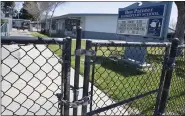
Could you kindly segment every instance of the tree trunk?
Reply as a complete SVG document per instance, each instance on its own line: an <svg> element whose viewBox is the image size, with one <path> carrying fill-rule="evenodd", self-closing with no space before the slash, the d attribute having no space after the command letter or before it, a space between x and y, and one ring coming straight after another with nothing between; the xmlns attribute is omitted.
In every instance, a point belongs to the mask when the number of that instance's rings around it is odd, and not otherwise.
<svg viewBox="0 0 185 116"><path fill-rule="evenodd" d="M52 12L51 19L50 17L49 30L49 34L51 37L51 30L52 22L52 18L54 14L55 10L58 5L58 4L57 2Z"/></svg>
<svg viewBox="0 0 185 116"><path fill-rule="evenodd" d="M45 33L47 29L47 20L48 14L49 12L47 10L46 14L45 19L44 32Z"/></svg>
<svg viewBox="0 0 185 116"><path fill-rule="evenodd" d="M37 29L37 33L38 31L38 18L37 21L37 27L36 25Z"/></svg>
<svg viewBox="0 0 185 116"><path fill-rule="evenodd" d="M177 25L176 26L175 37L179 39L180 41L180 45L183 45L184 43L184 37L185 33L184 35L185 23L185 2L178 1L174 2L176 3L178 11ZM178 54L178 56L183 56L183 49L179 49Z"/></svg>

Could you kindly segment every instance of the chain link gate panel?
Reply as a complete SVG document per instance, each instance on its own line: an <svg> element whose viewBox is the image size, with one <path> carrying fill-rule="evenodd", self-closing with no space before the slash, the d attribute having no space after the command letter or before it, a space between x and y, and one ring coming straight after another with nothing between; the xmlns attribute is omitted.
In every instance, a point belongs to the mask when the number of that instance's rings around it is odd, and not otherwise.
<svg viewBox="0 0 185 116"><path fill-rule="evenodd" d="M63 90L67 90L66 86L62 86L67 76L65 74L71 73L66 69L70 69L70 66L65 67L65 62L71 63L69 58L67 62L65 57L67 51L70 55L68 48L64 47L66 42L71 49L70 42L70 38L64 39L53 39L49 38L41 39L43 38L25 37L2 37L1 43L2 57L1 61L2 67L2 97L2 115L60 115L59 102L56 96L57 93L64 93L65 98L69 98L69 94ZM63 58L56 55L55 53L63 53ZM67 109L67 105L63 107ZM56 49L50 49L54 47Z"/></svg>
<svg viewBox="0 0 185 116"><path fill-rule="evenodd" d="M92 49L96 50L96 57L93 58L94 62L93 66L91 92L93 89L92 96L91 111L86 114L92 115L96 114L103 115L131 115L146 114L151 115L155 108L155 104L157 96L157 92L159 91L159 84L161 75L162 67L162 62L164 58L165 54L165 50L169 48L170 46L166 44L153 44L131 43L108 43L104 43L92 42ZM135 52L140 52L139 50L143 48L147 50L146 59L148 64L146 64L142 68L134 66L134 63L130 64L126 61L124 57L125 48L129 49L133 47L140 48ZM138 57L143 57L142 55Z"/></svg>
<svg viewBox="0 0 185 116"><path fill-rule="evenodd" d="M90 79L91 83L90 87L91 95L91 103L87 112L87 115L154 115L155 112L162 103L160 101L161 95L160 93L164 91L165 87L164 83L166 83L165 76L168 69L165 65L169 62L168 58L171 52L169 54L170 47L169 43L160 44L162 43L147 43L131 42L127 43L123 42L96 42L90 41L85 43L90 43L86 50L92 50L96 51L96 56L89 57L89 61L92 65L91 66L91 70L88 72L91 74ZM131 52L135 57L134 53L139 52L143 48L147 50L146 57L146 64L142 68L133 65L127 61L124 55L125 50L132 49L130 48L136 47L138 51ZM172 109L165 111L166 115L170 111L177 114L180 114ZM172 88L170 91L174 89L179 89L182 91L177 85L173 86L172 84ZM172 83L179 82L178 78L173 78ZM167 107L175 107L171 104L167 104ZM183 84L179 85L182 89ZM137 57L143 57L142 55ZM161 107L162 109L166 107ZM179 97L183 97L182 95ZM165 96L168 97L168 95Z"/></svg>
<svg viewBox="0 0 185 116"><path fill-rule="evenodd" d="M2 53L2 106L2 115L80 115L152 115L159 112L162 113L166 109L165 114L184 114L184 81L183 75L184 67L184 57L180 56L177 56L175 69L169 73L173 73L171 83L166 81L166 72L170 69L167 65L169 63L169 57L171 48L169 43L145 43L133 42L127 43L122 41L114 42L104 42L86 40L86 48L82 50L80 46L81 36L81 29L78 29L76 47L75 52L70 38L60 39L24 37L2 37ZM125 59L125 50L133 49L137 50L130 53L134 55L142 49L146 49L146 56L137 56L142 58L146 57L146 62L143 67L142 65L136 66L134 62L130 63ZM171 85L169 98L168 94L164 94L166 90L165 82L166 83ZM71 59L75 58L75 70L72 72L71 65ZM83 65L80 66L80 56L85 54ZM180 48L183 54L185 46L178 47ZM161 98L165 99L165 103L162 102ZM74 51L74 56L70 54ZM173 67L173 62L169 65ZM80 72L83 77L79 77ZM161 107L162 111L158 111ZM165 96L164 98L160 96ZM162 105L167 104L166 106Z"/></svg>
<svg viewBox="0 0 185 116"><path fill-rule="evenodd" d="M166 114L169 115L185 115L185 56L184 58L185 52L185 45L182 45L177 48L181 51L180 55L177 55L176 60L175 68L174 69L173 76L171 84L170 93L168 98L168 102L166 106Z"/></svg>

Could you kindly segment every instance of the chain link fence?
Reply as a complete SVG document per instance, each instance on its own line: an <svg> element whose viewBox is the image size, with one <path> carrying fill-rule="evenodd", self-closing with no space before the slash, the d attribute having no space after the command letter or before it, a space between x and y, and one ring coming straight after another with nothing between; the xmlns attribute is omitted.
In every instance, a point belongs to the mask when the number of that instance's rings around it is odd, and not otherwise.
<svg viewBox="0 0 185 116"><path fill-rule="evenodd" d="M2 96L2 115L80 115L154 115L160 113L164 113L167 115L184 115L185 103L184 90L185 82L184 74L185 64L184 55L176 55L177 49L169 43L147 43L133 42L127 43L122 41L114 42L98 42L86 40L86 48L82 50L80 46L81 38L79 32L77 38L80 40L76 42L76 48L75 52L70 38L61 39L57 38L53 39L49 38L17 37L3 37L1 45L2 53L2 92L1 90ZM185 46L179 46L179 51L183 53ZM75 70L71 72L71 65L75 62ZM81 63L80 55L85 55L81 58L84 58L83 63ZM83 76L82 79L79 75L80 72ZM70 53L74 51L74 56ZM71 64L71 59L75 60ZM173 65L175 60L177 65Z"/></svg>
<svg viewBox="0 0 185 116"><path fill-rule="evenodd" d="M1 45L2 53L2 57L1 61L2 65L2 105L2 115L58 115L60 114L58 106L58 100L55 94L61 92L62 65L61 58L55 55L54 51L55 52L62 52L62 45L64 44L63 40L48 39L40 39L25 37L17 37L17 39L14 37L12 40L7 38L3 39ZM53 44L58 46L55 51L50 50Z"/></svg>
<svg viewBox="0 0 185 116"><path fill-rule="evenodd" d="M170 43L163 44L155 43L151 44L151 43L146 44L134 42L126 43L117 42L119 43L111 42L107 43L93 42L92 40L91 50L96 51L96 56L90 58L93 63L91 67L91 74L90 78L91 84L91 97L90 112L86 113L89 115L150 115L154 115L157 107L160 103L160 97L164 87L166 71L168 70L166 63L168 62L168 58L170 54ZM184 113L184 104L185 106L184 97L184 90L183 88L185 84L183 78L178 78L179 74L183 75L184 66L184 57L177 56L175 70L172 77L170 92L170 95L168 99L167 106L165 114L172 114L179 115Z"/></svg>
<svg viewBox="0 0 185 116"><path fill-rule="evenodd" d="M163 61L165 54L165 50L170 47L168 44L159 45L151 44L146 45L139 43L140 44L131 43L127 44L115 43L91 43L94 45L91 49L96 51L96 55L93 59L95 63L92 67L93 72L92 81L93 91L92 96L91 110L97 110L101 108L107 108L112 104L116 104L115 106L103 112L99 113L99 115L133 115L146 114L151 115L154 111L157 94L158 89L163 65ZM133 58L129 60L127 53L129 51L129 57ZM142 62L136 61L132 59L137 59ZM102 91L97 90L98 87Z"/></svg>
<svg viewBox="0 0 185 116"><path fill-rule="evenodd" d="M168 99L168 103L166 107L166 113L169 115L185 115L185 87L184 89L185 83L185 56L184 58L185 52L185 46L179 46L178 50L179 49L182 53L183 51L183 55L178 55L176 58L176 62L174 70L171 84L170 93Z"/></svg>

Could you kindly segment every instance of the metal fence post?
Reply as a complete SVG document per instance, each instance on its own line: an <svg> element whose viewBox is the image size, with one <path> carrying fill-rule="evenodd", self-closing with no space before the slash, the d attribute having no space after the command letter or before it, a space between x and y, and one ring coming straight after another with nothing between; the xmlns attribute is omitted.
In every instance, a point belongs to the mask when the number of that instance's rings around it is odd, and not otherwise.
<svg viewBox="0 0 185 116"><path fill-rule="evenodd" d="M169 93L170 86L172 77L173 70L174 68L176 55L177 53L179 41L176 37L175 39L172 40L172 44L171 46L169 58L167 62L167 67L166 67L167 69L166 70L165 79L161 95L161 97L159 106L158 113L156 114L160 115L164 115L163 114L165 111L166 106Z"/></svg>
<svg viewBox="0 0 185 116"><path fill-rule="evenodd" d="M83 97L88 96L89 83L90 71L90 56L86 55L85 57L84 70L84 74L83 89ZM93 43L89 40L86 40L86 50L90 50L91 48L91 43ZM87 112L87 105L82 105L82 115L85 115Z"/></svg>
<svg viewBox="0 0 185 116"><path fill-rule="evenodd" d="M92 104L93 100L93 96L94 82L95 68L96 56L95 54L95 58L92 66L92 74L91 87L91 94L90 92L91 96L90 101L91 99L90 104L90 111L92 111L93 102ZM95 52L97 52L97 44L95 47Z"/></svg>
<svg viewBox="0 0 185 116"><path fill-rule="evenodd" d="M78 96L79 82L79 76L80 72L79 74L80 70L80 55L76 55L75 58L75 68L74 83L74 96L73 100L76 101L78 100ZM82 28L79 26L77 26L77 30L76 45L76 50L81 49L81 34ZM76 116L77 114L78 108L73 108L73 116Z"/></svg>
<svg viewBox="0 0 185 116"><path fill-rule="evenodd" d="M158 94L157 95L155 107L154 115L157 115L157 112L159 105L162 92L164 82L165 78L166 70L166 65L168 60L170 48L170 46L167 46L165 49L165 54L163 60L164 58L162 66L163 64L163 67L162 68L160 80Z"/></svg>
<svg viewBox="0 0 185 116"><path fill-rule="evenodd" d="M59 99L58 97L59 101L62 99L63 99L63 94L64 96L63 92L64 94L64 78L65 80L64 75L64 70L65 70L64 66L64 62L63 63L62 61L62 66L61 79L61 94L59 94ZM64 41L63 45L61 45L62 49L62 53L61 58L63 61L65 60L65 54L66 50L65 52L66 48L66 39L62 40ZM58 103L60 104L60 115L63 116L64 115L63 112L64 114L64 110L63 107L64 109L64 104L62 102Z"/></svg>
<svg viewBox="0 0 185 116"><path fill-rule="evenodd" d="M7 36L7 22L5 25L5 36Z"/></svg>
<svg viewBox="0 0 185 116"><path fill-rule="evenodd" d="M65 52L64 57L64 73L63 71L64 75L64 100L68 102L70 101L70 73L71 57L71 38L69 37L67 38L66 39L66 40L64 52ZM69 104L64 104L64 116L68 116L69 114Z"/></svg>

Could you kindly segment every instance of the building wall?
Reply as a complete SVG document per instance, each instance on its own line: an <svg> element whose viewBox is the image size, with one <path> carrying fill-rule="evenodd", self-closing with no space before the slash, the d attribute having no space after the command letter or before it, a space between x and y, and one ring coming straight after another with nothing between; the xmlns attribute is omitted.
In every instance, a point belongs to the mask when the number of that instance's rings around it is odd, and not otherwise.
<svg viewBox="0 0 185 116"><path fill-rule="evenodd" d="M112 33L116 33L117 21L117 15L109 16L105 16L101 15L103 16L86 16L85 19L85 29L83 30L87 31L100 32Z"/></svg>
<svg viewBox="0 0 185 116"><path fill-rule="evenodd" d="M62 30L64 25L62 24L66 21L64 19L60 19L59 21L58 19L58 29L61 30Z"/></svg>
<svg viewBox="0 0 185 116"><path fill-rule="evenodd" d="M113 40L122 40L125 38L122 36L120 36L116 34L117 22L117 15L113 15L107 16L104 15L100 16L87 16L85 17L85 21L84 26L85 24L83 31L83 38L90 39L101 39L106 40L104 39Z"/></svg>
<svg viewBox="0 0 185 116"><path fill-rule="evenodd" d="M123 39L122 36L118 36L116 33L117 21L117 15L112 15L104 16L106 15L98 16L95 15L91 16L81 16L79 17L81 21L82 33L82 38L87 39L101 39L106 40L104 39L113 40L121 40ZM66 30L63 30L62 24L64 23L65 19L59 19L57 25L58 26L56 31L52 30L52 34L56 34L56 36L61 37L65 37L63 36L68 35L67 32L63 32Z"/></svg>
<svg viewBox="0 0 185 116"><path fill-rule="evenodd" d="M116 34L117 22L117 15L84 15L83 16L79 16L77 17L81 19L82 34L82 38L87 39L94 39L111 40L125 40L127 36L119 35ZM52 34L54 34L58 37L65 37L65 31L62 24L64 23L65 19L59 19L57 24L58 26L57 30L52 30ZM72 17L74 18L73 15ZM49 29L49 24L48 27Z"/></svg>
<svg viewBox="0 0 185 116"><path fill-rule="evenodd" d="M113 40L121 40L125 39L123 37L116 34L117 20L117 15L101 15L103 16L97 15L99 16L94 15L92 16L79 16L79 17L81 21L82 33L82 38L87 39L99 39L106 40L104 39ZM52 34L56 34L56 36L60 37L64 37L66 34L63 29L62 24L64 23L65 19L59 19L57 24L58 28L56 31L52 30Z"/></svg>
<svg viewBox="0 0 185 116"><path fill-rule="evenodd" d="M61 19L59 20L58 21L58 30L56 32L56 36L61 37L65 37L65 35L69 35L73 37L71 34L73 32L65 30L65 26L64 28L65 24L65 19ZM80 24L83 30L85 27L85 17L81 16L83 17L77 17L80 18L81 22L81 24ZM73 36L76 37L76 36L77 35ZM54 33L53 32L53 34L54 34Z"/></svg>
<svg viewBox="0 0 185 116"><path fill-rule="evenodd" d="M59 37L64 37L64 26L63 28L65 20L64 19L60 19L56 22L58 22L56 26L57 26L56 30L57 28L56 32L56 36Z"/></svg>
<svg viewBox="0 0 185 116"><path fill-rule="evenodd" d="M80 21L81 19L81 24L80 24L82 28L82 30L85 30L85 25L86 17L81 17Z"/></svg>

